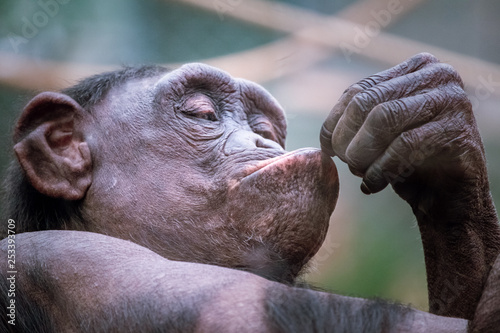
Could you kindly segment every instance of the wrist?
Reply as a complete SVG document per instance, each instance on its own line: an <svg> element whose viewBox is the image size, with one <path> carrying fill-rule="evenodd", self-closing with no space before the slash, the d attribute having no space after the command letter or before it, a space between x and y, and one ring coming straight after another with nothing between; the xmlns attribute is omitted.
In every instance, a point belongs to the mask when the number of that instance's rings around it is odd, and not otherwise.
<svg viewBox="0 0 500 333"><path fill-rule="evenodd" d="M430 182L416 190L413 188L415 195L408 201L419 223L430 223L437 226L450 226L454 228L456 224L465 224L472 222L473 226L482 228L486 224L498 224L496 212L490 192L488 181L487 179L476 179L465 182L456 182L448 181L446 185L438 181Z"/></svg>
<svg viewBox="0 0 500 333"><path fill-rule="evenodd" d="M430 311L436 314L471 319L483 289L484 283L494 261L500 251L500 230L494 206L489 191L477 191L472 195L464 190L460 194L436 195L432 201L423 202L428 206L420 204L412 207L416 216L421 234L426 265L429 294L429 301Z"/></svg>

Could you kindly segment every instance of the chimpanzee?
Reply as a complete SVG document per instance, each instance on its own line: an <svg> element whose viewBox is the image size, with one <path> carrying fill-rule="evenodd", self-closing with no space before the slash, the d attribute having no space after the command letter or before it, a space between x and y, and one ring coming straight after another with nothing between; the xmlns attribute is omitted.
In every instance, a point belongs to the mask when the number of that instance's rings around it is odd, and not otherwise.
<svg viewBox="0 0 500 333"><path fill-rule="evenodd" d="M487 331L499 324L500 303L495 290L500 281L500 261L494 264L500 249L500 231L489 189L484 150L464 87L456 71L429 54L419 54L395 67L358 82L347 89L326 120L320 134L322 148L285 152L286 123L284 114L278 103L262 87L203 64L189 64L173 71L157 66L130 67L91 77L61 92L43 92L32 99L24 109L14 129L14 149L17 159L11 163L5 182L5 217L2 221L1 270L2 332L401 332L446 332ZM340 157L362 181L361 190L366 194L378 192L389 184L411 206L421 231L428 278L430 314L386 301L352 298L309 289L293 284L303 267L322 245L338 193L338 177L331 155ZM461 297L446 297L450 283Z"/></svg>

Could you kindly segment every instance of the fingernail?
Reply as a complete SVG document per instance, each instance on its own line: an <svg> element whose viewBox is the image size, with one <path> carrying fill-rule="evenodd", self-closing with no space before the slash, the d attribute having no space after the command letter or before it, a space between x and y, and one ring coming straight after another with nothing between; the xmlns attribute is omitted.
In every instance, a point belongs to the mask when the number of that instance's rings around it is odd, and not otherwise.
<svg viewBox="0 0 500 333"><path fill-rule="evenodd" d="M362 182L360 186L361 191L365 194L370 196L371 192L367 185L363 182Z"/></svg>

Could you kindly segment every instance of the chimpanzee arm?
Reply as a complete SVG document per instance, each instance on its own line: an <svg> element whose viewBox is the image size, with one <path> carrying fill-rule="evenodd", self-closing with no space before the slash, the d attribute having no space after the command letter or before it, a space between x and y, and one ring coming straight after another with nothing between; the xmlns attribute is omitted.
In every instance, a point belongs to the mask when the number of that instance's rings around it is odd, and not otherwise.
<svg viewBox="0 0 500 333"><path fill-rule="evenodd" d="M489 271L500 250L500 231L495 210L489 190L485 154L470 103L464 91L461 79L452 66L440 63L430 54L419 54L392 69L379 73L361 81L348 88L325 122L321 134L322 150L337 156L348 164L353 173L363 178L361 189L365 194L376 193L390 184L399 195L410 204L417 219L422 237L427 271L430 311L435 314L472 319Z"/></svg>
<svg viewBox="0 0 500 333"><path fill-rule="evenodd" d="M12 298L16 301L15 327L7 322L12 319L3 314L0 323L4 331L22 331L19 326L29 327L36 323L45 325L41 331L108 332L150 332L157 331L180 332L310 332L326 331L353 332L466 332L467 321L461 319L443 318L398 305L346 297L292 287L269 281L250 273L220 267L191 263L169 261L147 249L130 242L98 234L74 231L44 231L17 235L15 241L16 251L15 274L7 274L6 259L1 259L2 308L6 308ZM0 243L3 257L7 257L7 238ZM15 296L8 297L4 289L15 288ZM11 275L15 275L15 279L6 280Z"/></svg>
<svg viewBox="0 0 500 333"><path fill-rule="evenodd" d="M470 332L496 332L500 326L500 255L495 262L490 272L482 295L475 313L474 318L470 326Z"/></svg>

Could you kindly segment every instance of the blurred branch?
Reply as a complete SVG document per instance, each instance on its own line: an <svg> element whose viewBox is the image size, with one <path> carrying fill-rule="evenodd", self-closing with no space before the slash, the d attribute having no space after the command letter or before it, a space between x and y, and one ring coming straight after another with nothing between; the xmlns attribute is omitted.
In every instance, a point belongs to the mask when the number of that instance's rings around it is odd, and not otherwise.
<svg viewBox="0 0 500 333"><path fill-rule="evenodd" d="M57 90L72 85L78 80L87 76L116 68L111 66L87 65L75 63L69 63L44 60L37 60L16 54L10 53L0 52L0 82L15 87L31 90Z"/></svg>
<svg viewBox="0 0 500 333"><path fill-rule="evenodd" d="M277 31L288 33L289 36L278 41L249 50L201 61L229 71L232 75L259 82L263 82L305 69L332 56L332 52L345 52L340 46L353 44L359 36L359 31L375 21L375 14L388 9L388 2L380 0L366 0L357 2L338 13L337 16L328 16L284 3L259 0L232 1L224 0L209 1L197 0L176 0L183 3L215 13L222 19L229 17ZM484 84L484 80L500 81L500 66L496 64L426 44L379 31L375 36L370 37L366 45L357 48L356 54L389 66L395 65L414 54L424 51L432 53L442 60L451 64L457 69L468 86L479 87ZM86 65L32 59L8 53L0 53L0 82L17 87L35 90L55 90L74 84L77 80L87 76L116 68L112 66ZM426 0L402 0L398 14L391 16L384 28L397 21ZM493 94L500 94L500 89L491 89ZM166 64L170 67L175 67L180 64ZM220 6L225 3L228 7Z"/></svg>
<svg viewBox="0 0 500 333"><path fill-rule="evenodd" d="M278 31L290 33L296 39L338 51L342 44L354 42L358 36L359 25L340 17L327 16L284 3L259 0L245 0L225 11L221 14L250 23ZM359 49L359 55L372 60L391 66L395 65L417 53L424 52L430 52L443 61L449 63L455 67L461 75L466 85L470 87L480 87L484 85L485 78L495 78L496 81L500 81L500 65L473 57L464 55L428 44L411 40L380 31L376 36L370 38L370 42ZM387 2L376 0L367 0L355 4L343 12L343 17L352 18L359 22L374 17L367 14L388 6ZM219 16L224 7L217 7L217 3L224 3L223 0L210 2L199 0L177 0L177 1L213 12L218 12ZM402 1L403 13L414 9L416 5L423 1ZM500 89L492 89L491 93L500 95Z"/></svg>
<svg viewBox="0 0 500 333"><path fill-rule="evenodd" d="M354 23L365 24L374 19L373 12L378 12L387 9L388 5L388 0L363 0L355 2L339 12L336 16ZM404 16L423 4L429 0L412 0L408 1L402 0L401 12L394 16L389 24L392 25L404 17Z"/></svg>
<svg viewBox="0 0 500 333"><path fill-rule="evenodd" d="M290 28L291 37L287 37L275 42L246 51L206 60L204 62L225 70L235 76L241 77L258 82L264 82L284 76L295 72L304 70L332 56L332 49L316 43L312 43L296 36L301 34L301 29L305 31L311 24L316 25L317 13L311 13L303 9L277 3L256 3L256 7L261 9L249 16L236 14L238 19L242 18L251 23L261 25L274 30L282 30L278 22L289 20L285 25ZM335 20L348 20L353 23L364 24L374 19L372 13L384 10L387 6L387 0L365 0L356 2L337 13ZM427 0L413 0L407 5L401 8L401 13L393 16L385 28L393 24ZM276 21L271 18L266 22L262 21L261 10L271 14L273 8L281 13L289 12L290 17L283 17ZM211 11L217 10L213 2L211 6L202 1L178 0L184 3L198 6ZM272 8L261 8L264 6L272 6ZM294 19L300 17L299 21ZM245 12L246 8L240 11Z"/></svg>
<svg viewBox="0 0 500 333"><path fill-rule="evenodd" d="M249 1L245 5L242 0L237 11L231 11L228 16L276 30L292 33L291 37L241 52L229 54L201 61L225 70L235 76L258 82L264 82L306 69L321 61L331 57L331 49L294 36L294 33L317 23L318 14L295 7L274 2ZM80 79L90 75L117 68L117 66L84 65L76 63L68 63L34 59L13 54L0 52L0 82L12 86L30 90L57 90L73 84ZM365 0L357 2L338 13L338 17L362 24L372 18L369 13L383 9L386 5L385 0ZM213 5L217 2L187 1L180 1L184 3L203 8L212 12L218 9ZM405 6L400 14L392 19L391 24L425 0L413 0L411 6ZM176 67L182 64L167 64L168 67ZM281 13L276 21L276 12Z"/></svg>

